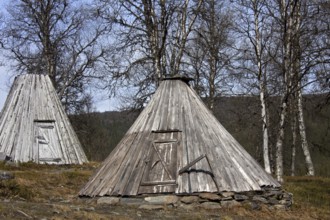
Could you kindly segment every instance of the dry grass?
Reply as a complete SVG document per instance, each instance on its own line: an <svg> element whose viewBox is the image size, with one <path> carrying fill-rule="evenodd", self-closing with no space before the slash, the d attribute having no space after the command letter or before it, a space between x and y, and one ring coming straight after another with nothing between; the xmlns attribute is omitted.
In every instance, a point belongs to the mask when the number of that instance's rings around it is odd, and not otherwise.
<svg viewBox="0 0 330 220"><path fill-rule="evenodd" d="M77 196L79 190L86 182L95 169L100 164L94 163L78 166L62 166L40 165L29 163L16 166L11 166L0 164L0 170L8 170L15 174L15 179L3 181L0 181L0 211L0 218L9 219L26 219L25 212L29 216L39 219L40 216L50 219L120 219L153 218L164 218L161 216L172 216L173 218L188 219L205 219L205 215L209 218L216 218L221 215L221 219L290 219L330 219L330 178L314 177L287 177L284 186L286 190L293 193L294 197L294 204L291 210L287 211L274 210L270 209L265 206L260 210L252 210L247 207L241 207L214 211L197 209L197 210L190 211L175 209L170 209L163 211L143 211L141 216L141 211L135 208L120 206L110 207L99 207L93 202L86 200L79 199ZM88 207L96 207L90 211ZM9 199L11 202L4 202Z"/></svg>

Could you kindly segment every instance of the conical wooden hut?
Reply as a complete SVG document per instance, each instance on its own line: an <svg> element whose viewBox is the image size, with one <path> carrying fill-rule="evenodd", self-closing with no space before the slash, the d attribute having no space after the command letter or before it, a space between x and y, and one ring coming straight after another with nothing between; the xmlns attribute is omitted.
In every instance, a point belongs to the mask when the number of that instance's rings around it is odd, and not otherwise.
<svg viewBox="0 0 330 220"><path fill-rule="evenodd" d="M32 161L37 163L58 164L81 164L88 161L79 141L72 127L57 95L50 79L47 75L26 74L16 77L14 81L0 116L0 151L8 156L15 162L25 162Z"/></svg>
<svg viewBox="0 0 330 220"><path fill-rule="evenodd" d="M204 192L210 192L214 193L226 191L240 192L261 190L264 186L271 187L280 187L279 183L268 174L264 170L224 128L207 108L199 97L189 85L187 78L173 77L162 81L158 89L150 101L120 142L107 158L85 186L80 191L80 196L134 196L142 194L160 194L164 193L185 194Z"/></svg>

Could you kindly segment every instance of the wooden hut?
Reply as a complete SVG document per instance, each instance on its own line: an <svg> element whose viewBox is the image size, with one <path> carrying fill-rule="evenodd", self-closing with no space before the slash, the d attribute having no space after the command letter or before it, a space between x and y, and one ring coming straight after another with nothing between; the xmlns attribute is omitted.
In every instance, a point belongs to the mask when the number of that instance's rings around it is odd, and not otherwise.
<svg viewBox="0 0 330 220"><path fill-rule="evenodd" d="M80 196L134 196L142 194L160 194L164 193L187 194L202 192L218 192L229 191L240 192L261 190L262 187L280 187L279 183L268 174L264 170L226 130L207 108L199 97L189 85L187 78L178 77L164 79L150 101L120 142L107 158L85 186L80 191Z"/></svg>
<svg viewBox="0 0 330 220"><path fill-rule="evenodd" d="M0 151L8 156L15 162L25 162L32 161L37 163L60 164L81 164L88 161L82 148L57 95L50 79L47 75L43 75L27 74L16 77L14 81L0 116Z"/></svg>

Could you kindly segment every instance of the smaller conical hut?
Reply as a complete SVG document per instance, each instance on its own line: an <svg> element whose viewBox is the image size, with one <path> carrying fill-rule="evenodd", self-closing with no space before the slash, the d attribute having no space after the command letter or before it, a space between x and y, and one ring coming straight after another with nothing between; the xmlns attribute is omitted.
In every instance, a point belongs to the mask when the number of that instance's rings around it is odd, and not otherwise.
<svg viewBox="0 0 330 220"><path fill-rule="evenodd" d="M15 162L25 162L32 161L37 163L58 164L81 164L88 161L79 141L72 127L48 75L25 74L25 75L16 76L3 108L0 114L0 152L8 156Z"/></svg>

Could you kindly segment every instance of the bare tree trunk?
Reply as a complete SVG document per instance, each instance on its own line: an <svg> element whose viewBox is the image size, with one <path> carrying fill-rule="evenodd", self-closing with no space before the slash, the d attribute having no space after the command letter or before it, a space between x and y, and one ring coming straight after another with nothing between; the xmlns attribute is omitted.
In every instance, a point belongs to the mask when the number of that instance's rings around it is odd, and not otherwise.
<svg viewBox="0 0 330 220"><path fill-rule="evenodd" d="M269 146L268 127L268 123L267 118L268 120L267 114L265 98L265 94L264 90L265 90L264 86L265 86L263 82L261 82L260 84L259 82L260 91L259 98L260 96L261 108L261 114L262 124L263 142L263 153L264 167L267 173L271 173L270 163L269 156Z"/></svg>
<svg viewBox="0 0 330 220"><path fill-rule="evenodd" d="M296 149L297 131L297 114L295 106L296 106L295 103L291 103L291 112L292 116L291 121L292 141L291 150L291 176L295 176L295 167ZM296 100L292 100L293 102Z"/></svg>
<svg viewBox="0 0 330 220"><path fill-rule="evenodd" d="M282 101L281 111L280 116L280 120L279 124L278 135L276 145L276 175L277 179L279 182L283 182L283 150L284 132L285 120L287 112L287 101L285 97L284 97Z"/></svg>
<svg viewBox="0 0 330 220"><path fill-rule="evenodd" d="M188 24L187 25L188 8L189 4L189 0L185 0L184 6L182 8L181 20L182 19L181 25L180 36L179 41L181 42L177 45L180 45L178 49L177 55L175 59L174 67L173 72L178 73L181 62L181 61L186 44L188 37L188 36L192 30L193 24L195 23L198 13L197 13L199 10L203 2L203 0L199 0L197 5L195 9L195 13Z"/></svg>
<svg viewBox="0 0 330 220"><path fill-rule="evenodd" d="M254 17L254 21L253 26L254 24L255 39L254 41L250 39L251 43L255 46L254 47L257 63L257 67L258 69L257 76L259 87L259 95L261 106L261 119L262 123L263 145L263 158L265 171L268 173L271 173L270 163L269 156L269 144L268 127L268 123L267 119L268 119L267 113L268 113L265 99L266 89L265 73L262 67L262 42L259 24L260 17L260 1L253 0L252 3Z"/></svg>
<svg viewBox="0 0 330 220"><path fill-rule="evenodd" d="M306 136L305 128L305 124L303 116L302 96L302 92L300 87L299 86L298 95L297 105L298 109L298 119L299 129L301 140L301 144L302 148L305 158L305 160L308 171L307 175L314 176L315 174L314 168L310 153Z"/></svg>
<svg viewBox="0 0 330 220"><path fill-rule="evenodd" d="M292 13L294 13L294 20L295 24L294 29L294 34L295 38L293 40L293 57L294 63L295 79L295 83L297 90L297 100L295 103L297 107L299 131L301 140L301 145L305 158L306 165L308 170L307 175L313 176L315 172L314 173L314 168L309 149L306 135L304 118L303 117L302 91L301 80L302 80L301 71L301 56L302 52L300 47L301 29L300 31L301 22L301 18L300 9L301 3L296 4L296 10Z"/></svg>
<svg viewBox="0 0 330 220"><path fill-rule="evenodd" d="M288 99L292 91L292 77L293 79L292 62L292 28L293 24L292 11L294 8L295 0L290 0L287 4L286 0L282 0L280 7L282 27L283 36L282 34L283 50L283 65L284 87L285 87L281 104L281 109L279 127L277 140L276 145L276 177L279 182L283 182L283 173L284 175L283 166L283 150L284 132L284 128L287 112Z"/></svg>

